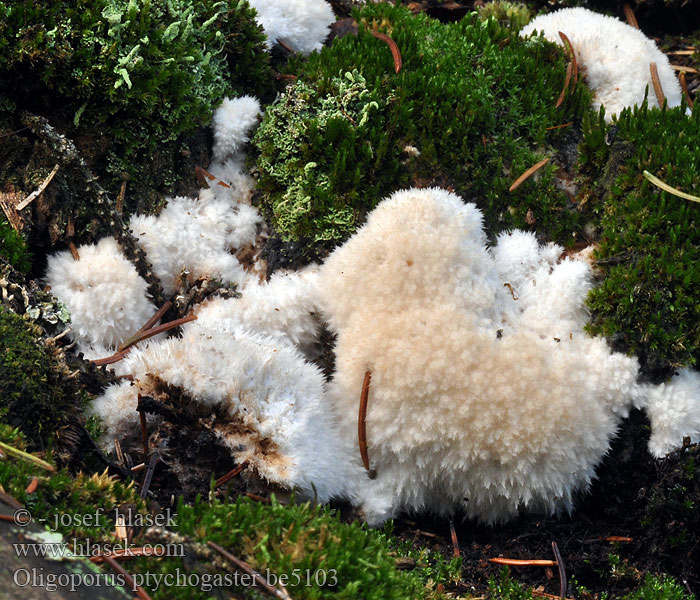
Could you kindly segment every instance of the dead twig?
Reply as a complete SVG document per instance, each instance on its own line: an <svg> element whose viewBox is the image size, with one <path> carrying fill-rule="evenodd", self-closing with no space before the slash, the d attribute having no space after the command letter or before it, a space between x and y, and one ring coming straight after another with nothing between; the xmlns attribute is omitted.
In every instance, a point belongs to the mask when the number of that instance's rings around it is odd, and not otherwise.
<svg viewBox="0 0 700 600"><path fill-rule="evenodd" d="M622 536L608 536L600 539L607 542L626 543L630 543L634 541L632 537Z"/></svg>
<svg viewBox="0 0 700 600"><path fill-rule="evenodd" d="M115 454L117 458L118 463L122 465L126 464L125 463L124 457L119 440L115 438L114 441Z"/></svg>
<svg viewBox="0 0 700 600"><path fill-rule="evenodd" d="M519 300L518 299L518 298L515 294L512 284L511 284L507 282L503 284L503 286L508 288L512 296L512 299L515 301Z"/></svg>
<svg viewBox="0 0 700 600"><path fill-rule="evenodd" d="M518 177L510 187L509 192L513 191L518 187L538 170L542 167L549 162L550 158L546 158L536 164L525 171L522 175Z"/></svg>
<svg viewBox="0 0 700 600"><path fill-rule="evenodd" d="M125 582L130 590L134 592L136 596L139 600L151 600L150 596L139 586L135 582L132 576L111 556L107 555L103 555L102 558L113 570L123 576Z"/></svg>
<svg viewBox="0 0 700 600"><path fill-rule="evenodd" d="M557 545L556 541L552 541L552 547L555 558L557 564L560 582L560 597L565 599L566 595L567 582L566 575L565 566Z"/></svg>
<svg viewBox="0 0 700 600"><path fill-rule="evenodd" d="M170 301L166 301L160 309L138 330L135 335L137 335L154 327L159 320L163 317L172 306L172 304Z"/></svg>
<svg viewBox="0 0 700 600"><path fill-rule="evenodd" d="M142 499L146 498L153 476L156 465L160 457L159 452L155 452L151 455L141 488L140 495Z"/></svg>
<svg viewBox="0 0 700 600"><path fill-rule="evenodd" d="M624 3L623 8L626 19L629 25L637 29L640 29L639 25L634 12L629 3Z"/></svg>
<svg viewBox="0 0 700 600"><path fill-rule="evenodd" d="M572 65L573 87L575 88L578 78L578 66L575 52L572 44L567 35L559 30L559 35L562 40L567 47L570 53Z"/></svg>
<svg viewBox="0 0 700 600"><path fill-rule="evenodd" d="M389 46L394 61L395 73L398 74L402 67L402 59L399 48L394 40L389 36L385 34L377 32L372 30L370 32L374 37L383 41Z"/></svg>
<svg viewBox="0 0 700 600"><path fill-rule="evenodd" d="M253 577L257 584L269 593L280 600L292 600L287 591L281 584L277 587L270 585L266 579L259 573L252 568L249 564L233 555L217 544L211 541L207 541L207 545L219 553L230 562L238 569Z"/></svg>
<svg viewBox="0 0 700 600"><path fill-rule="evenodd" d="M559 108L563 102L564 99L571 80L572 72L572 62L568 62L565 80L563 88L555 104L555 108Z"/></svg>
<svg viewBox="0 0 700 600"><path fill-rule="evenodd" d="M75 245L71 240L68 245L72 257L75 261L79 261L80 260L80 256L76 246Z"/></svg>
<svg viewBox="0 0 700 600"><path fill-rule="evenodd" d="M215 480L215 487L219 487L223 485L233 478L240 474L248 465L248 461L245 461L224 475Z"/></svg>
<svg viewBox="0 0 700 600"><path fill-rule="evenodd" d="M52 170L39 187L34 191L25 199L14 208L19 211L23 209L27 206L35 199L42 194L51 181L59 170L59 164L55 164Z"/></svg>
<svg viewBox="0 0 700 600"><path fill-rule="evenodd" d="M146 417L145 411L138 411L140 424L144 460L148 457L149 453L148 432ZM140 402L141 398L141 394L139 394L138 399Z"/></svg>
<svg viewBox="0 0 700 600"><path fill-rule="evenodd" d="M661 83L658 75L658 71L657 66L655 62L650 62L650 72L654 90L657 100L659 107L663 109L665 97Z"/></svg>
<svg viewBox="0 0 700 600"><path fill-rule="evenodd" d="M367 370L364 377L361 393L358 423L358 439L360 454L364 468L369 472L370 468L367 448L366 427L366 418L369 390L371 378L371 372Z"/></svg>

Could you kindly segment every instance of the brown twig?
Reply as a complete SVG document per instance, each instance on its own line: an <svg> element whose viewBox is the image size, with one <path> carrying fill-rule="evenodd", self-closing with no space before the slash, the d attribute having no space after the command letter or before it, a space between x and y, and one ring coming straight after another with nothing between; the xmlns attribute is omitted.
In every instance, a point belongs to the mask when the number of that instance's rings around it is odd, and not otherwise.
<svg viewBox="0 0 700 600"><path fill-rule="evenodd" d="M559 35L562 40L568 48L571 56L572 65L573 87L575 88L578 78L578 66L575 52L572 44L567 35L560 31L559 30Z"/></svg>
<svg viewBox="0 0 700 600"><path fill-rule="evenodd" d="M69 245L69 249L73 258L76 262L80 260L80 256L76 246L75 245L72 241L67 245Z"/></svg>
<svg viewBox="0 0 700 600"><path fill-rule="evenodd" d="M654 90L657 100L659 107L663 109L665 98L663 90L658 74L657 66L655 62L650 62L650 72Z"/></svg>
<svg viewBox="0 0 700 600"><path fill-rule="evenodd" d="M564 85L562 90L555 104L555 108L559 108L563 102L564 99L571 80L572 72L572 62L569 62L567 66L566 75Z"/></svg>
<svg viewBox="0 0 700 600"><path fill-rule="evenodd" d="M557 566L557 562L555 561L544 559L533 559L529 560L519 559L514 559L497 557L495 558L490 558L489 561L496 564L511 566L520 566L524 567L533 566L542 567Z"/></svg>
<svg viewBox="0 0 700 600"><path fill-rule="evenodd" d="M35 199L40 196L55 176L59 169L59 164L55 164L52 170L39 187L34 191L25 199L16 206L14 210L20 211L28 205Z"/></svg>
<svg viewBox="0 0 700 600"><path fill-rule="evenodd" d="M116 199L115 210L118 215L122 215L123 211L123 204L125 197L127 181L126 177L122 181L119 193Z"/></svg>
<svg viewBox="0 0 700 600"><path fill-rule="evenodd" d="M399 73L402 67L402 59L399 48L394 40L389 36L385 34L371 30L370 32L374 37L383 41L389 46L393 58L395 70L395 73Z"/></svg>
<svg viewBox="0 0 700 600"><path fill-rule="evenodd" d="M693 106L693 102L689 94L686 81L686 76L684 71L679 72L679 79L681 87L687 103L688 107L692 110Z"/></svg>
<svg viewBox="0 0 700 600"><path fill-rule="evenodd" d="M132 346L144 340L174 328L178 326L197 319L196 315L190 314L184 317L147 329L143 329L138 332L129 338L118 347L118 352L123 352Z"/></svg>
<svg viewBox="0 0 700 600"><path fill-rule="evenodd" d="M30 518L26 516L10 515L0 514L0 521L4 521L13 523L17 524L22 523L30 523Z"/></svg>
<svg viewBox="0 0 700 600"><path fill-rule="evenodd" d="M146 417L146 413L142 410L143 411L138 411L140 423L143 452L144 460L148 457L149 453L148 432ZM141 394L138 394L138 400L141 401Z"/></svg>
<svg viewBox="0 0 700 600"><path fill-rule="evenodd" d="M290 54L294 54L295 52L290 46L283 41L279 39L276 39L276 43L278 44L285 50Z"/></svg>
<svg viewBox="0 0 700 600"><path fill-rule="evenodd" d="M629 543L633 542L633 538L632 537L622 536L609 536L601 538L602 540L608 542L612 542Z"/></svg>
<svg viewBox="0 0 700 600"><path fill-rule="evenodd" d="M17 509L22 509L24 508L23 504L2 490L0 490L0 500L12 508Z"/></svg>
<svg viewBox="0 0 700 600"><path fill-rule="evenodd" d="M152 480L156 465L160 457L159 452L155 452L151 454L151 455L141 488L140 495L142 499L146 498Z"/></svg>
<svg viewBox="0 0 700 600"><path fill-rule="evenodd" d="M546 158L536 164L525 171L522 175L518 177L510 187L509 192L514 191L518 187L527 179L531 176L538 170L542 167L549 162L549 158Z"/></svg>
<svg viewBox="0 0 700 600"><path fill-rule="evenodd" d="M556 561L558 569L560 584L560 597L565 599L566 595L567 582L566 573L564 563L558 548L556 541L552 541L552 547L553 551Z"/></svg>
<svg viewBox="0 0 700 600"><path fill-rule="evenodd" d="M114 444L115 454L117 458L117 461L122 465L126 464L125 463L124 457L119 440L116 437L114 440Z"/></svg>
<svg viewBox="0 0 700 600"><path fill-rule="evenodd" d="M245 461L224 475L215 480L215 488L223 485L233 478L240 474L248 465L248 461Z"/></svg>
<svg viewBox="0 0 700 600"><path fill-rule="evenodd" d="M624 3L623 8L626 19L629 25L637 29L640 29L639 25L634 12L629 3Z"/></svg>
<svg viewBox="0 0 700 600"><path fill-rule="evenodd" d="M358 439L360 454L364 468L369 472L370 468L367 448L366 425L366 418L369 390L371 378L371 373L368 369L364 376L361 393L358 423Z"/></svg>
<svg viewBox="0 0 700 600"><path fill-rule="evenodd" d="M236 568L252 576L256 583L272 595L281 600L292 600L287 591L280 583L280 588L270 585L263 576L252 568L249 564L233 555L217 544L211 541L207 541L207 545L219 553L230 562L234 564Z"/></svg>
<svg viewBox="0 0 700 600"><path fill-rule="evenodd" d="M130 574L111 556L107 555L103 555L102 558L113 570L123 576L125 582L129 588L129 589L133 591L139 600L151 600L150 596L139 586L135 584L134 580Z"/></svg>
<svg viewBox="0 0 700 600"><path fill-rule="evenodd" d="M450 520L450 532L453 549L453 557L458 558L460 557L460 552L458 540L456 531L452 520Z"/></svg>
<svg viewBox="0 0 700 600"><path fill-rule="evenodd" d="M272 501L270 499L250 492L246 492L244 495L252 500L268 504Z"/></svg>

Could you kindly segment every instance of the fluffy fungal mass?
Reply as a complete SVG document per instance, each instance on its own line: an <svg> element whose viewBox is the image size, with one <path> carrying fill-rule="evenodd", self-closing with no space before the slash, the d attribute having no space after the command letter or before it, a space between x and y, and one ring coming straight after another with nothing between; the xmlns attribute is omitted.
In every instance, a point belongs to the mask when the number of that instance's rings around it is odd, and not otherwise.
<svg viewBox="0 0 700 600"><path fill-rule="evenodd" d="M585 294L590 288L590 270L584 262L567 259L556 263L562 249L553 245L540 247L532 235L521 232L503 235L494 251L488 251L478 209L440 188L401 191L379 204L356 235L332 254L320 271L321 306L337 335L335 376L328 389L328 399L338 413L344 435L357 446L357 403L365 371L370 370L372 378L366 423L370 464L378 477L360 481L358 495L367 521L377 524L405 509L450 512L461 506L469 516L490 522L507 520L521 510L554 511L571 508L575 492L587 487L621 420L632 406L644 405L649 390L637 384L637 360L611 351L603 338L585 335Z"/></svg>
<svg viewBox="0 0 700 600"><path fill-rule="evenodd" d="M625 108L641 105L646 96L650 108L659 106L654 90L650 70L650 63L654 62L657 66L659 79L669 107L681 105L681 90L667 57L657 48L656 44L639 30L615 18L596 13L584 8L568 8L537 17L521 30L520 35L524 37L540 31L550 42L565 45L558 32L563 32L571 41L580 68L588 85L594 94L593 105L596 110L604 105L607 120L618 114Z"/></svg>
<svg viewBox="0 0 700 600"><path fill-rule="evenodd" d="M329 32L330 25L335 21L335 17L329 4L324 0L250 0L249 4L257 11L257 21L263 27L267 40L268 50L279 40L287 45L293 50L307 55L316 50L320 50Z"/></svg>

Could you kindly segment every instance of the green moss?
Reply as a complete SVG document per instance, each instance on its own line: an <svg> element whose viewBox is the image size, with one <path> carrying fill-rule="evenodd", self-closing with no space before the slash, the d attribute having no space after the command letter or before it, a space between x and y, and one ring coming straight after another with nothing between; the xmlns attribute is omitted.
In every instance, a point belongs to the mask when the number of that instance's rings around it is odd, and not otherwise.
<svg viewBox="0 0 700 600"><path fill-rule="evenodd" d="M435 591L437 583L433 578L436 573L453 572L444 559L425 553L412 572L397 569L395 543L388 531L371 530L357 523L343 523L334 512L325 507L312 507L309 503L284 506L274 500L268 505L240 497L235 503L222 503L215 500L211 504L198 500L192 507L181 502L177 509L177 534L184 537L199 550L200 555L210 552L204 544L212 540L262 573L288 577L287 590L294 599L341 598L353 599L361 596L368 599L445 598L444 594ZM134 564L138 571L158 574L186 572L182 559L140 559ZM154 600L161 598L203 599L211 597L207 589L186 587L150 591ZM217 574L233 573L233 566L224 562ZM217 586L213 570L203 574L211 585ZM241 591L237 587L227 586L230 591ZM218 555L214 554L209 557L212 562Z"/></svg>
<svg viewBox="0 0 700 600"><path fill-rule="evenodd" d="M604 283L592 292L588 303L593 312L592 331L614 338L619 347L637 353L644 363L658 367L697 364L700 354L700 205L673 196L655 187L643 177L643 171L647 170L672 186L690 193L700 191L700 144L694 132L700 130L700 110L687 119L684 107L662 111L643 107L635 111L625 110L613 128L595 128L587 134L586 159L589 165L597 165L605 183L605 207L600 216L602 231L597 257L605 274ZM615 141L608 147L601 141L613 131Z"/></svg>
<svg viewBox="0 0 700 600"><path fill-rule="evenodd" d="M0 216L0 255L17 270L25 273L31 268L31 255L28 250L24 240L11 226L4 217Z"/></svg>
<svg viewBox="0 0 700 600"><path fill-rule="evenodd" d="M434 185L449 187L484 210L487 228L492 232L511 227L535 227L541 234L565 243L573 241L581 228L581 212L555 185L555 167L550 164L511 194L507 190L516 177L545 156L553 157L568 133L546 128L577 120L588 110L590 95L581 83L558 110L554 107L565 79L565 60L559 48L537 37L525 41L492 19L481 22L475 12L456 23L445 25L402 8L378 3L355 12L359 33L334 40L333 46L289 66L299 80L269 111L255 138L262 206L285 238L294 240L309 234L316 240L343 240L382 197L402 187ZM357 112L341 111L332 103L348 73L362 85L362 101L350 107L357 111L371 105L361 126ZM388 46L370 34L373 29L390 35L399 46L404 64L397 75ZM291 200L287 186L294 181L295 197Z"/></svg>
<svg viewBox="0 0 700 600"><path fill-rule="evenodd" d="M484 20L493 17L503 25L509 27L514 31L518 31L528 24L532 18L532 14L526 5L521 3L498 0L479 5L477 10L480 18Z"/></svg>
<svg viewBox="0 0 700 600"><path fill-rule="evenodd" d="M173 188L178 164L191 151L186 133L209 121L213 110L224 96L246 92L269 96L273 81L261 28L253 21L254 12L246 3L235 0L108 0L69 2L62 0L43 0L39 2L0 2L0 87L5 108L13 105L41 114L50 114L53 124L76 141L98 172L109 172L117 189L123 172L129 175L132 187L139 187L144 176L165 188Z"/></svg>
<svg viewBox="0 0 700 600"><path fill-rule="evenodd" d="M28 437L33 447L43 447L47 445L54 432L73 421L83 401L83 397L74 381L65 377L69 374L56 360L48 348L42 344L38 327L0 305L0 338L3 342L3 349L0 353L0 410L3 414L3 420L13 426L19 427Z"/></svg>
<svg viewBox="0 0 700 600"><path fill-rule="evenodd" d="M647 573L643 585L636 591L632 594L625 597L626 600L694 600L695 596L689 593L677 582L671 578L663 576L659 577Z"/></svg>
<svg viewBox="0 0 700 600"><path fill-rule="evenodd" d="M143 514L145 505L131 484L125 484L105 474L86 475L80 472L74 477L64 470L51 473L29 462L16 458L7 457L0 462L0 484L7 493L25 506L34 521L44 523L46 527L70 539L74 538L116 543L114 536L115 520L112 511L118 506L130 504ZM26 450L26 438L18 429L0 422L0 441L20 450ZM89 524L72 517L79 515L95 515L99 516ZM39 480L34 492L28 493L26 489L34 476Z"/></svg>

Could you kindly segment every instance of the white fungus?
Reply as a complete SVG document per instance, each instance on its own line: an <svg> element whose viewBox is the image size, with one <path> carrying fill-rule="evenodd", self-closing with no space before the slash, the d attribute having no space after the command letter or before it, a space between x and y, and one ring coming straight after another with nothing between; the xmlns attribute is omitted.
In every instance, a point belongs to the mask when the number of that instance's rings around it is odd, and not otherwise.
<svg viewBox="0 0 700 600"><path fill-rule="evenodd" d="M353 479L346 459L349 449L343 447L323 396L324 377L317 368L306 361L291 344L238 328L222 334L194 323L183 331L183 337L149 344L145 349L133 352L125 359L127 371L134 377L133 385L122 383L111 387L93 403L91 410L103 419L111 434L123 432L136 423L138 393L158 398L162 397L164 385L179 390L216 416L210 418L211 428L229 449L238 465L247 460L251 469L267 481L298 491L301 496L326 501L335 496L347 496Z"/></svg>
<svg viewBox="0 0 700 600"><path fill-rule="evenodd" d="M165 294L170 296L180 289L179 281L183 273L189 282L202 278L219 278L223 283L242 285L247 277L245 272L233 253L244 245L254 243L258 226L261 221L256 208L243 204L236 204L204 191L198 199L178 197L169 200L168 204L158 216L133 216L130 222L131 229L140 246L144 249L156 275L160 278Z"/></svg>
<svg viewBox="0 0 700 600"><path fill-rule="evenodd" d="M652 421L670 428L663 436L679 444L683 434L698 436L699 392L690 379L684 379L684 404L675 405L681 413L695 412L695 420L655 416L655 409L664 412L661 400L650 395L651 387L637 384L638 361L610 350L603 338L586 336L584 303L591 279L588 265L582 261L555 261L561 250L553 245L540 247L533 236L519 232L502 236L492 254L486 247L479 210L440 188L400 191L378 205L363 227L322 266L319 283L321 307L337 336L336 372L327 392L329 404L337 412L343 436L356 448L359 392L367 369L372 374L366 423L369 460L378 477L359 481L361 506L367 520L375 525L403 510L450 512L461 506L468 516L491 522L507 520L522 510L554 512L571 509L574 492L587 487L620 422L632 406L649 404ZM660 394L667 404L675 403L674 393ZM656 456L667 446L652 444ZM357 469L360 461L357 449L352 458Z"/></svg>
<svg viewBox="0 0 700 600"><path fill-rule="evenodd" d="M316 50L320 50L329 33L330 25L336 20L330 5L324 0L249 0L250 5L258 12L257 21L264 29L267 39L268 50L278 40L282 41L293 50L307 55Z"/></svg>
<svg viewBox="0 0 700 600"><path fill-rule="evenodd" d="M261 112L260 102L252 96L245 95L234 99L226 98L214 113L212 120L212 126L214 134L213 162L220 163L233 156L239 154L249 139L249 134L257 123Z"/></svg>
<svg viewBox="0 0 700 600"><path fill-rule="evenodd" d="M53 295L66 306L71 315L71 335L87 358L100 358L109 355L127 338L135 333L156 311L147 294L147 282L138 275L135 267L123 254L117 242L111 238L104 238L95 245L78 246L79 260L75 260L68 250L49 256L45 279Z"/></svg>
<svg viewBox="0 0 700 600"><path fill-rule="evenodd" d="M657 47L653 40L649 39L639 30L615 18L596 13L584 8L577 7L564 9L537 17L521 30L520 35L526 37L536 31L543 33L545 38L560 45L564 44L559 35L560 30L569 38L576 54L578 66L594 95L593 105L596 110L604 106L608 122L625 108L641 105L646 95L649 107L658 107L650 72L650 63L656 63L660 82L669 107L679 106L681 102L681 89L667 58Z"/></svg>

